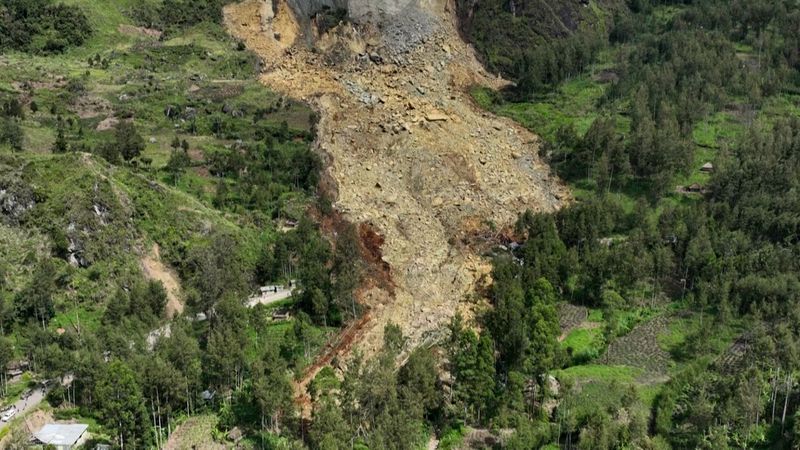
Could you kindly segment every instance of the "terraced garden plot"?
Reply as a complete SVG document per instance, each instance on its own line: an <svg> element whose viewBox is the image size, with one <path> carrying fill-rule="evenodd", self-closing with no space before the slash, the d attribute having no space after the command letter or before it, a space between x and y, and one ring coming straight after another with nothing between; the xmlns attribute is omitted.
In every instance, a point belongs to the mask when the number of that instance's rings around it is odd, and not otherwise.
<svg viewBox="0 0 800 450"><path fill-rule="evenodd" d="M746 360L747 355L752 346L752 336L748 334L745 334L738 337L717 359L714 364L724 373L732 373L740 368Z"/></svg>
<svg viewBox="0 0 800 450"><path fill-rule="evenodd" d="M605 364L620 365L639 368L644 371L640 379L644 381L655 382L666 377L670 359L669 353L661 348L658 341L658 336L666 331L670 319L665 316L659 316L634 328L630 333L617 339L610 344L603 359Z"/></svg>
<svg viewBox="0 0 800 450"><path fill-rule="evenodd" d="M559 314L559 324L562 332L562 336L566 336L573 330L579 327L582 323L588 319L588 308L567 303L562 303L559 307L558 316Z"/></svg>

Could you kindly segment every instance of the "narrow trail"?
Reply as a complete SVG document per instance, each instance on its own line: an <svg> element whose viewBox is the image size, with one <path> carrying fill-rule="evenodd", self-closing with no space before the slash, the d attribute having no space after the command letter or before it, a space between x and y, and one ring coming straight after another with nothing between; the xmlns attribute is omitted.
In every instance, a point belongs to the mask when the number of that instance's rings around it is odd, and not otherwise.
<svg viewBox="0 0 800 450"><path fill-rule="evenodd" d="M508 120L478 109L465 90L476 84L499 88L506 82L487 73L476 59L473 49L462 41L455 26L454 5L446 0L434 0L415 7L432 20L425 35L400 53L391 48L397 37L381 36L388 29L369 25L342 24L316 40L312 50L286 0L275 0L274 14L265 1L249 0L225 7L225 27L265 61L260 80L274 90L310 103L320 115L317 146L328 157L328 176L335 183L337 209L352 223L367 223L384 236L383 260L390 265L395 295L376 287L362 292L360 300L369 307L370 313L352 329L348 328L301 380L301 387L336 356L346 355L355 346L368 356L381 347L384 326L390 322L400 325L412 348L429 339L459 311L469 312L464 298L473 293L477 282L490 272L490 264L467 245L472 234L496 227L500 229L513 223L520 211L551 211L568 199L568 191L538 158L538 137Z"/></svg>

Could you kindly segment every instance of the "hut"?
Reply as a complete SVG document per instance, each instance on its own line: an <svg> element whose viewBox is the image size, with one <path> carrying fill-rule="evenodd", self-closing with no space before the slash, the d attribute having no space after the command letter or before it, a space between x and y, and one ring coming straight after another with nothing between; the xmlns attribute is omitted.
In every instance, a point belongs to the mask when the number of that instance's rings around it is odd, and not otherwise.
<svg viewBox="0 0 800 450"><path fill-rule="evenodd" d="M714 171L714 167L712 163L711 162L707 162L701 166L700 171L706 173L710 173Z"/></svg>

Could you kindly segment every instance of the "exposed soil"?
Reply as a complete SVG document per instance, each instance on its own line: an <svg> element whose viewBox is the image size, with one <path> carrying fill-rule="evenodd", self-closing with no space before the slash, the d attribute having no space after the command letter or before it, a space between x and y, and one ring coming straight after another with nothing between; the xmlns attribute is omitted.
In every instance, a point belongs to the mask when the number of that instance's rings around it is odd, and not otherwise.
<svg viewBox="0 0 800 450"><path fill-rule="evenodd" d="M182 299L181 286L176 273L171 269L165 266L161 260L160 255L160 249L158 244L154 244L149 253L141 257L141 264L145 277L151 280L156 280L162 283L167 293L167 304L165 308L167 318L172 318L182 313L184 309L184 305Z"/></svg>
<svg viewBox="0 0 800 450"><path fill-rule="evenodd" d="M112 129L119 123L119 119L115 117L107 117L98 123L97 128L96 126L96 131L106 131Z"/></svg>
<svg viewBox="0 0 800 450"><path fill-rule="evenodd" d="M119 24L118 31L123 34L132 36L145 37L157 39L161 37L162 33L160 30L142 27L140 27L124 24Z"/></svg>
<svg viewBox="0 0 800 450"><path fill-rule="evenodd" d="M372 258L379 258L393 289L380 282L360 292L360 299L370 310L355 329L347 328L316 365L326 364L355 345L368 356L381 347L384 326L391 322L400 325L412 348L429 339L459 310L469 307L461 300L473 293L476 283L490 271L490 264L462 241L490 222L505 228L523 210L553 211L568 197L568 192L537 157L538 137L508 120L475 108L466 90L475 83L497 88L506 83L485 73L471 48L460 39L454 24L453 5L440 0L422 5L432 22L412 46L388 47L379 27L342 24L317 40L314 50L300 36L298 22L284 0L276 0L274 18L261 1L250 0L225 7L226 28L260 56L265 63L261 80L277 92L309 102L320 114L317 145L329 164L324 178L336 185L328 188L336 194L334 206L350 222L360 224L359 233Z"/></svg>
<svg viewBox="0 0 800 450"><path fill-rule="evenodd" d="M113 108L111 102L101 97L92 95L84 95L77 98L69 108L82 119L104 116L108 116L113 113Z"/></svg>
<svg viewBox="0 0 800 450"><path fill-rule="evenodd" d="M581 329L584 330L589 330L601 328L602 324L598 322L585 321L578 324L567 332L562 332L557 339L559 342L563 342L569 335L573 331Z"/></svg>

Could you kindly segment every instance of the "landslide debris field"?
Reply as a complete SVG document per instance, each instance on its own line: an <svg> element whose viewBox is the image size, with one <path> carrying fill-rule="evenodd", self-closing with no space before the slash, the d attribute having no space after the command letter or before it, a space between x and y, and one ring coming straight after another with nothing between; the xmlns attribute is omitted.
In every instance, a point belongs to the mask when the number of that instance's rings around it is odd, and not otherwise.
<svg viewBox="0 0 800 450"><path fill-rule="evenodd" d="M437 0L424 6L410 5L404 12L356 25L344 21L319 37L313 22L302 26L284 0L276 0L275 5L252 0L225 8L225 22L229 31L263 59L261 80L273 89L308 102L319 112L318 146L328 159L328 174L338 210L354 223L366 223L383 235L383 259L390 265L394 293L376 286L361 293L361 300L370 307L369 319L342 341L371 354L381 345L384 325L390 321L400 325L411 347L426 342L449 321L491 266L468 243L471 237L512 224L518 214L528 208L538 212L558 209L569 193L537 156L538 138L507 119L488 114L474 106L464 90L477 83L497 89L505 82L486 73L467 44L458 35L452 6ZM335 344L325 359L347 350Z"/></svg>

